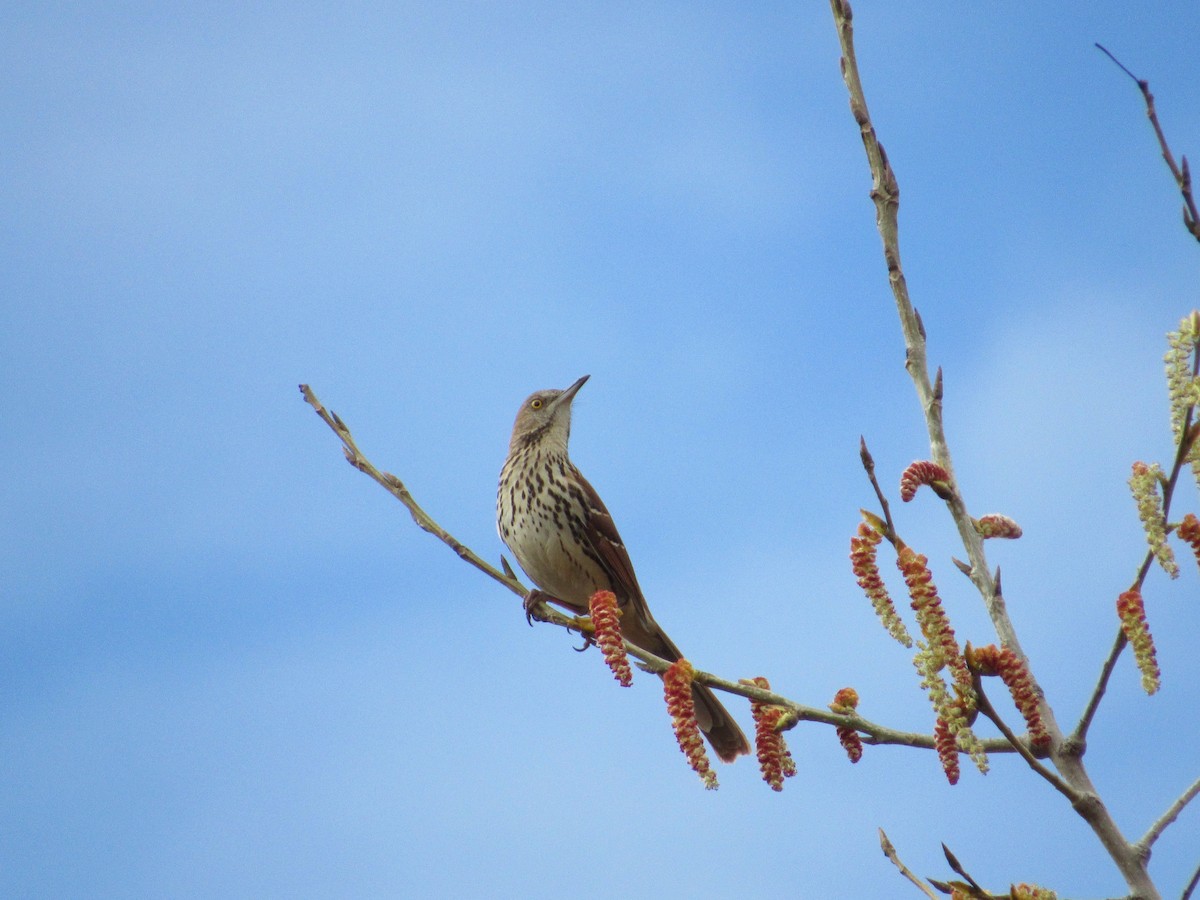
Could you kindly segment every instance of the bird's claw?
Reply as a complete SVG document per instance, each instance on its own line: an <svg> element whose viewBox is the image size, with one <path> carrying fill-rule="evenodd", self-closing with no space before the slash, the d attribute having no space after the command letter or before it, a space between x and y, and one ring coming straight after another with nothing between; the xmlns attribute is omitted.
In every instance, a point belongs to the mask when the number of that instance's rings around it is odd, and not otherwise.
<svg viewBox="0 0 1200 900"><path fill-rule="evenodd" d="M527 623L531 628L535 620L540 621L545 621L543 617L538 614L537 608L547 601L548 595L537 589L533 589L526 596L523 602L523 606Z"/></svg>
<svg viewBox="0 0 1200 900"><path fill-rule="evenodd" d="M576 652L584 652L592 646L596 645L596 642L591 634L580 632L584 642L582 646L573 648Z"/></svg>

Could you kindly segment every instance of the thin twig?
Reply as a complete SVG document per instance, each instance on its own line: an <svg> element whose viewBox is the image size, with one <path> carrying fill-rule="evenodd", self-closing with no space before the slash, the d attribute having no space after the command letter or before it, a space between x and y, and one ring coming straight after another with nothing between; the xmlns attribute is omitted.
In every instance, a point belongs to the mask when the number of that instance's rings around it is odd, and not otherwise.
<svg viewBox="0 0 1200 900"><path fill-rule="evenodd" d="M941 846L945 857L952 870L962 878L964 879L968 887L978 896L985 896L986 893L979 883L969 874L953 852L952 852L943 841Z"/></svg>
<svg viewBox="0 0 1200 900"><path fill-rule="evenodd" d="M520 596L525 597L530 592L515 578L505 574L485 561L445 530L422 509L400 479L389 473L380 472L359 450L349 429L338 416L325 408L307 384L300 384L300 389L304 399L341 440L347 461L357 469L373 479L404 504L420 528L436 537L452 549L461 558Z"/></svg>
<svg viewBox="0 0 1200 900"><path fill-rule="evenodd" d="M1087 734L1116 664L1128 641L1119 625L1113 646L1103 666L1095 688L1075 729L1066 741L1066 745L1073 753L1082 754L1086 748ZM1188 406L1181 424L1170 474L1163 489L1162 513L1164 522L1168 520L1171 505L1181 472L1188 459L1195 439L1192 428L1195 408ZM1140 566L1131 589L1140 592L1155 558L1154 550L1148 550ZM1200 353L1193 349L1192 370L1193 380L1200 375Z"/></svg>
<svg viewBox="0 0 1200 900"><path fill-rule="evenodd" d="M865 438L860 435L860 459L876 495L882 511L886 528L884 536L894 545L896 544L897 536L890 510L890 505L876 477L874 460L866 445Z"/></svg>
<svg viewBox="0 0 1200 900"><path fill-rule="evenodd" d="M886 857L894 864L901 874L932 900L938 900L938 896L933 889L920 880L899 858L894 846L881 827L879 833L881 849Z"/></svg>
<svg viewBox="0 0 1200 900"><path fill-rule="evenodd" d="M830 0L841 47L841 70L849 94L851 112L859 129L872 178L871 198L875 206L877 228L882 239L885 262L906 348L906 368L916 389L926 423L932 457L950 476L951 492L946 502L970 561L969 576L982 597L998 636L1024 662L1037 689L1036 681L1007 612L1003 598L998 596L984 550L982 539L958 489L942 417L943 381L941 371L931 381L924 326L911 301L901 263L898 218L900 191L897 179L871 120L854 50L852 11L847 0ZM1059 735L1051 708L1042 702L1042 718L1053 737Z"/></svg>
<svg viewBox="0 0 1200 900"><path fill-rule="evenodd" d="M1145 851L1149 851L1165 829L1174 822L1182 811L1200 792L1200 779L1197 779L1172 803L1159 819L1155 821L1142 838L1136 844Z"/></svg>
<svg viewBox="0 0 1200 900"><path fill-rule="evenodd" d="M1200 218L1193 195L1190 172L1186 156L1181 157L1182 164L1178 165L1168 144L1158 119L1153 95L1150 91L1148 81L1137 77L1104 46L1096 42L1095 46L1104 53L1127 75L1136 83L1144 99L1148 118L1156 135L1163 157L1181 193L1184 204L1183 215L1185 228L1200 242Z"/></svg>
<svg viewBox="0 0 1200 900"><path fill-rule="evenodd" d="M976 673L973 678L978 710L993 722L1009 744L1018 752L1030 767L1070 801L1073 805L1078 805L1083 798L1083 794L1044 765L1033 755L1026 741L1021 740L1011 729L995 709L983 688L981 677Z"/></svg>
<svg viewBox="0 0 1200 900"><path fill-rule="evenodd" d="M1127 641L1123 630L1118 626L1116 637L1112 648L1102 667L1100 675L1087 705L1075 729L1064 743L1064 752L1070 752L1081 756L1086 750L1086 741L1087 733L1101 701L1106 692L1108 682Z"/></svg>
<svg viewBox="0 0 1200 900"><path fill-rule="evenodd" d="M1200 881L1200 865L1198 865L1191 878L1185 888L1181 896L1181 900L1189 900Z"/></svg>

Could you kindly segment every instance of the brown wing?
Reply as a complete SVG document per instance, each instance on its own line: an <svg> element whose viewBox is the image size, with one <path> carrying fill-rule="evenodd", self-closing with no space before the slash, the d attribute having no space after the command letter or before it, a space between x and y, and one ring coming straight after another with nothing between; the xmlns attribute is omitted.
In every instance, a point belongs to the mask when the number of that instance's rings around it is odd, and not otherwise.
<svg viewBox="0 0 1200 900"><path fill-rule="evenodd" d="M596 556L609 578L619 602L627 601L637 617L635 621L622 620L622 631L630 642L672 662L682 657L681 652L652 617L635 575L632 563L610 513L595 490L581 473L572 466L578 484L582 487L583 501L588 516L585 531ZM692 687L698 723L722 760L731 763L737 756L751 752L748 740L733 717L708 687L697 684Z"/></svg>
<svg viewBox="0 0 1200 900"><path fill-rule="evenodd" d="M587 520L584 532L591 542L593 551L609 577L619 601L628 601L641 621L643 631L652 632L658 630L637 580L632 563L611 515L597 492L582 474L572 466L578 483L582 488L584 505L587 511Z"/></svg>

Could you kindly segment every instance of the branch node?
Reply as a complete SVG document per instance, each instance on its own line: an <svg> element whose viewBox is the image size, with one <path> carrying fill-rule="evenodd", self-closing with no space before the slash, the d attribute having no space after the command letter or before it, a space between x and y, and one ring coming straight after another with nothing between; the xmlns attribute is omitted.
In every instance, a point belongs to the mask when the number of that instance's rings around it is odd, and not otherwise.
<svg viewBox="0 0 1200 900"><path fill-rule="evenodd" d="M873 474L875 469L875 464L872 456L865 442L865 437L860 434L860 458L865 471L869 474Z"/></svg>
<svg viewBox="0 0 1200 900"><path fill-rule="evenodd" d="M1091 821L1095 814L1103 805L1098 795L1092 791L1077 791L1071 799L1072 808L1077 812L1086 820Z"/></svg>
<svg viewBox="0 0 1200 900"><path fill-rule="evenodd" d="M1087 747L1086 740L1081 739L1074 735L1064 738L1059 747L1059 755L1066 757L1080 758L1085 755Z"/></svg>

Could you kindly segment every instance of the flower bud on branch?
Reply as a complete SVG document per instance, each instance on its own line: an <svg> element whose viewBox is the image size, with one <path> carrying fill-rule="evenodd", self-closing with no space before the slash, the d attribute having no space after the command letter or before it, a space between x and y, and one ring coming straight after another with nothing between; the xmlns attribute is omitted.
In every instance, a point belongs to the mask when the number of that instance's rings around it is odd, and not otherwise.
<svg viewBox="0 0 1200 900"><path fill-rule="evenodd" d="M1128 482L1137 506L1138 515L1146 535L1147 541L1156 559L1170 577L1177 578L1179 573L1172 550L1166 540L1166 526L1159 489L1164 474L1158 464L1150 465L1139 461L1132 464L1132 473Z"/></svg>
<svg viewBox="0 0 1200 900"><path fill-rule="evenodd" d="M1051 739L1041 718L1038 702L1027 667L1010 648L991 645L980 648L972 648L968 645L966 658L973 669L986 676L999 676L1008 688L1016 707L1023 717L1033 746L1040 749L1048 746Z"/></svg>
<svg viewBox="0 0 1200 900"><path fill-rule="evenodd" d="M1200 402L1200 380L1196 376L1197 361L1195 356L1200 345L1200 312L1194 310L1190 315L1183 318L1177 331L1168 334L1168 350L1164 358L1166 368L1170 405L1172 429L1177 445L1187 444L1185 460L1190 463L1195 478L1200 484L1200 447L1196 440L1195 422L1186 435L1183 430L1185 424Z"/></svg>
<svg viewBox="0 0 1200 900"><path fill-rule="evenodd" d="M942 665L941 654L920 643L920 649L912 661L922 677L921 685L927 692L937 720L937 726L943 727L956 750L967 753L980 771L985 774L990 768L982 743L972 730L971 725L977 713L977 703L973 688L969 688L969 693L958 686L951 692L941 674ZM944 769L947 764L948 756L940 751ZM956 782L957 778L957 760L954 767Z"/></svg>
<svg viewBox="0 0 1200 900"><path fill-rule="evenodd" d="M1179 525L1176 532L1180 539L1184 540L1191 548L1199 564L1200 562L1200 520L1193 513L1188 513Z"/></svg>
<svg viewBox="0 0 1200 900"><path fill-rule="evenodd" d="M1120 618L1123 632L1133 650L1136 663L1141 673L1142 685L1147 694L1154 694L1161 686L1161 674L1156 658L1156 652L1152 636L1147 623L1142 595L1138 590L1130 590L1121 594L1117 601L1117 611Z"/></svg>
<svg viewBox="0 0 1200 900"><path fill-rule="evenodd" d="M958 749L955 739L946 720L940 717L936 721L934 733L935 746L941 763L949 783L956 786L960 777L960 770L958 760Z"/></svg>
<svg viewBox="0 0 1200 900"><path fill-rule="evenodd" d="M632 674L625 649L619 622L620 612L615 594L610 591L598 591L592 595L589 601L590 614L594 631L593 638L601 650L604 659L617 681L623 686L628 687L632 682Z"/></svg>
<svg viewBox="0 0 1200 900"><path fill-rule="evenodd" d="M905 502L912 501L920 485L928 485L941 499L946 500L952 496L950 486L950 477L944 468L931 461L913 461L902 474L900 482L900 491L901 499Z"/></svg>
<svg viewBox="0 0 1200 900"><path fill-rule="evenodd" d="M783 778L795 776L797 770L783 735L777 728L785 710L779 707L752 701L751 706L755 727L755 737L756 753L764 781L775 791L783 791ZM771 686L766 678L760 676L743 682L769 691Z"/></svg>
<svg viewBox="0 0 1200 900"><path fill-rule="evenodd" d="M972 682L970 673L963 658L953 630L944 610L925 557L906 546L898 553L897 564L902 573L910 594L911 604L930 650L940 656L938 668L944 665L949 667L959 688L970 696Z"/></svg>
<svg viewBox="0 0 1200 900"><path fill-rule="evenodd" d="M973 521L976 531L985 539L997 538L1012 539L1020 538L1023 532L1019 525L1009 517L998 514L987 514Z"/></svg>
<svg viewBox="0 0 1200 900"><path fill-rule="evenodd" d="M1194 312L1181 320L1179 329L1168 334L1168 350L1164 358L1166 369L1173 433L1176 441L1180 441L1182 428L1188 411L1200 403L1200 385L1192 372L1192 358L1200 338L1197 328L1199 316Z"/></svg>
<svg viewBox="0 0 1200 900"><path fill-rule="evenodd" d="M695 670L686 659L681 658L673 663L663 675L664 694L677 741L688 762L704 782L706 789L714 789L718 787L715 771L711 768L696 718L692 688Z"/></svg>
<svg viewBox="0 0 1200 900"><path fill-rule="evenodd" d="M1009 897L1013 900L1058 900L1058 896L1055 891L1037 886L1024 883L1010 886Z"/></svg>
<svg viewBox="0 0 1200 900"><path fill-rule="evenodd" d="M866 522L859 523L857 535L851 538L851 553L852 569L858 584L863 590L885 628L893 638L906 647L912 647L912 639L899 616L880 574L877 559L877 550L882 538L881 533Z"/></svg>
<svg viewBox="0 0 1200 900"><path fill-rule="evenodd" d="M851 763L856 763L861 759L863 751L863 745L859 734L851 726L837 726L836 731L839 741L847 753ZM829 708L835 713L847 713L856 710L859 700L858 692L849 686L837 691Z"/></svg>

